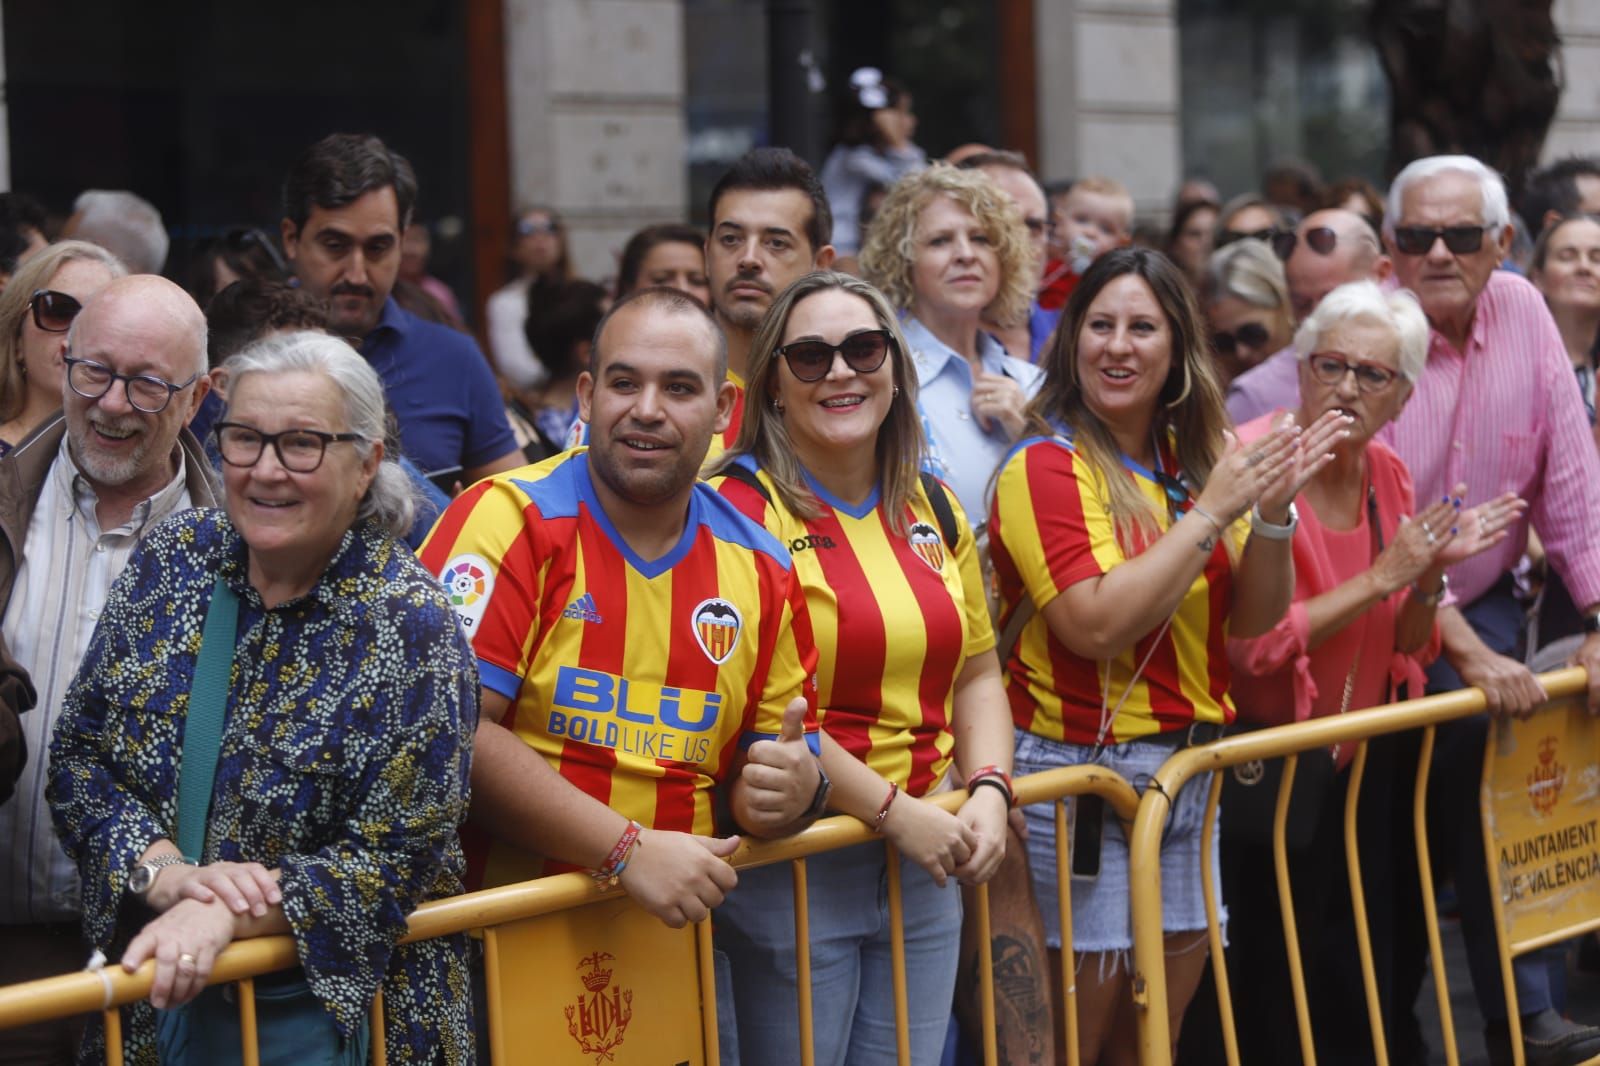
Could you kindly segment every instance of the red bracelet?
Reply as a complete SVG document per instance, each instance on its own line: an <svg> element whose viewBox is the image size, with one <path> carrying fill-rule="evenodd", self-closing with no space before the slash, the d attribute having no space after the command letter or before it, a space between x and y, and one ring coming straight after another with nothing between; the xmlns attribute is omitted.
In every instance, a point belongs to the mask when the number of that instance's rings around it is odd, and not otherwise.
<svg viewBox="0 0 1600 1066"><path fill-rule="evenodd" d="M1006 798L1008 808L1016 805L1015 796L1010 775L1006 771L995 765L988 765L979 768L967 777L966 788L969 796L978 785L986 783L1002 791Z"/></svg>
<svg viewBox="0 0 1600 1066"><path fill-rule="evenodd" d="M590 876L600 884L614 885L625 867L633 849L638 844L642 826L636 821L631 820L601 867L591 872Z"/></svg>
<svg viewBox="0 0 1600 1066"><path fill-rule="evenodd" d="M898 783L891 781L889 791L874 819L871 827L874 832L881 832L891 806L899 791Z"/></svg>

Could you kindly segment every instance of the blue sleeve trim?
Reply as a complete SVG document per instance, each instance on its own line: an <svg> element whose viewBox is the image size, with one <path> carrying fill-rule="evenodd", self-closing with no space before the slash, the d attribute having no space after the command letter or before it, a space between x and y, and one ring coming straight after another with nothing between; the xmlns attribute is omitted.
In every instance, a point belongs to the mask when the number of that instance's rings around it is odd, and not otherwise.
<svg viewBox="0 0 1600 1066"><path fill-rule="evenodd" d="M776 741L780 739L779 734L752 732L747 732L741 736L740 745L740 750L746 750L757 741L767 740ZM814 756L820 757L820 731L814 730L805 734L805 740L808 748Z"/></svg>
<svg viewBox="0 0 1600 1066"><path fill-rule="evenodd" d="M524 681L521 675L480 658L478 660L481 685L490 690L511 700L515 700Z"/></svg>

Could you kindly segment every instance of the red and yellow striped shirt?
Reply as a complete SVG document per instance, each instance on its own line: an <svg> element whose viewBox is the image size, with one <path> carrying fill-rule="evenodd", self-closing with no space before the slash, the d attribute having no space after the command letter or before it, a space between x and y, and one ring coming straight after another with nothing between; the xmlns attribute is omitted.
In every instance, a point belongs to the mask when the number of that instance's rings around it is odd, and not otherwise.
<svg viewBox="0 0 1600 1066"><path fill-rule="evenodd" d="M1016 726L1052 740L1095 745L1102 720L1128 694L1104 735L1108 744L1184 727L1194 721L1224 723L1235 714L1228 696L1227 621L1232 602L1233 567L1226 547L1220 542L1183 599L1165 635L1153 630L1109 662L1101 663L1073 654L1050 630L1041 610L1068 586L1100 576L1128 558L1115 536L1104 475L1084 461L1060 438L1034 438L1020 442L1000 468L990 520L990 548L1000 596L1002 626L1026 594L1038 610L1025 624L1005 667L1007 692ZM1141 491L1156 504L1163 530L1169 526L1166 491L1153 479L1120 467L1110 476L1134 477ZM1228 530L1237 547L1242 544L1248 528L1242 521ZM1138 681L1129 684L1148 653L1150 659ZM1170 454L1160 457L1169 474L1176 468Z"/></svg>
<svg viewBox="0 0 1600 1066"><path fill-rule="evenodd" d="M987 608L974 537L953 493L946 491L960 533L953 556L942 539L937 518L919 483L907 535L895 535L877 492L856 507L833 498L814 481L808 483L825 511L820 517L804 521L786 510L764 473L758 473L773 501L770 505L755 488L734 478L718 478L719 490L746 514L763 522L791 553L805 593L817 646L819 718L831 737L876 772L919 798L940 785L950 765L954 740L950 725L954 682L967 658L993 648L995 640ZM755 462L746 457L740 461L752 470Z"/></svg>
<svg viewBox="0 0 1600 1066"><path fill-rule="evenodd" d="M513 701L502 724L535 749L571 784L647 827L707 834L715 832L712 789L725 778L741 745L778 735L787 702L802 693L815 708L815 654L804 596L788 556L774 538L704 484L695 486L680 544L659 560L645 562L622 541L595 496L585 451L579 450L476 483L447 508L420 551L420 560L443 580L478 657L482 685ZM545 873L537 857L468 833L469 882L479 886L510 883Z"/></svg>

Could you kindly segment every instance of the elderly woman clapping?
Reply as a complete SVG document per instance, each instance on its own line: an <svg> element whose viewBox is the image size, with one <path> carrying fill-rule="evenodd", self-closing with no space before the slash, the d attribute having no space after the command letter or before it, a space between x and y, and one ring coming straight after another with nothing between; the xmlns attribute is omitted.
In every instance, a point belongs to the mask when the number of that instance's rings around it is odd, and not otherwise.
<svg viewBox="0 0 1600 1066"><path fill-rule="evenodd" d="M51 744L50 799L64 845L81 867L86 935L105 950L133 936L121 960L130 971L149 958L156 965L151 1001L161 1012L162 1062L238 1062L237 1007L204 984L217 954L235 939L274 933L292 934L303 970L257 981L263 1052L284 1027L272 1012L287 1010L296 1036L312 1035L334 1061L365 1060L366 1020L382 986L390 1062L471 1062L463 941L447 939L396 947L416 904L459 891L462 859L455 831L465 812L477 689L474 661L443 591L397 538L413 513L406 477L385 453L383 391L372 368L342 341L318 334L291 334L249 347L226 363L228 409L215 428L226 488L226 512L198 509L175 516L149 537L113 587ZM127 1011L129 1061L155 1061L157 1020L142 1003ZM214 739L208 756L200 745L208 726Z"/></svg>
<svg viewBox="0 0 1600 1066"><path fill-rule="evenodd" d="M1291 607L1282 621L1265 635L1228 641L1234 681L1232 692L1240 719L1265 726L1387 704L1405 682L1421 694L1423 666L1439 652L1434 612L1446 593L1445 569L1500 541L1524 504L1511 494L1461 512L1462 484L1450 498L1415 501L1410 475L1395 453L1373 437L1402 410L1427 357L1429 326L1415 299L1407 291L1386 295L1373 282L1357 282L1334 289L1300 327L1293 342L1300 360L1301 425L1334 411L1350 417L1349 434L1333 448L1335 458L1305 485L1296 500L1300 521L1293 536L1295 587ZM1312 795L1296 780L1294 813L1314 824L1293 858L1296 908L1308 978L1324 998L1341 997L1346 1019L1365 1016L1359 979L1347 979L1355 966L1345 886L1341 801L1356 747L1347 743L1331 750L1334 771ZM1269 845L1230 835L1230 805L1224 800L1224 895L1231 900L1230 965L1237 973L1283 972L1282 929ZM1298 1061L1299 1047L1295 1015L1284 982L1252 982L1235 1004L1237 1016L1257 1019L1240 1037L1244 1061ZM1362 857L1369 907L1387 905L1388 849L1374 845L1364 824ZM1382 797L1362 796L1378 834L1393 814ZM1362 1026L1318 1028L1323 1040L1368 1040ZM1241 426L1239 435L1247 444L1270 430L1276 414ZM1382 916L1372 923L1382 960ZM1243 824L1235 803L1233 825Z"/></svg>

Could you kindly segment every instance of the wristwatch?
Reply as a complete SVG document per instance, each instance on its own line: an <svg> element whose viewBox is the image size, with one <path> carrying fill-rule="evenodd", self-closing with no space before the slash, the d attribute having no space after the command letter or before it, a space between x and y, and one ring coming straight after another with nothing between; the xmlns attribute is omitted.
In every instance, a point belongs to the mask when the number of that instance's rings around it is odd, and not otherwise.
<svg viewBox="0 0 1600 1066"><path fill-rule="evenodd" d="M199 866L196 861L179 855L167 853L136 864L128 875L126 884L129 892L142 897L150 890L159 871L165 867L177 865L186 865Z"/></svg>
<svg viewBox="0 0 1600 1066"><path fill-rule="evenodd" d="M1287 522L1281 525L1269 522L1263 518L1258 504L1253 506L1251 512L1251 530L1253 535L1259 535L1265 539L1279 541L1291 540L1298 522L1298 511L1292 502L1288 505Z"/></svg>
<svg viewBox="0 0 1600 1066"><path fill-rule="evenodd" d="M831 782L822 767L820 760L816 762L819 778L818 784L810 804L804 813L803 817L810 819L821 817L827 809L827 804L831 791Z"/></svg>
<svg viewBox="0 0 1600 1066"><path fill-rule="evenodd" d="M1441 574L1440 586L1432 593L1428 593L1422 590L1417 582L1413 582L1411 588L1413 601L1425 606L1438 606L1443 600L1449 589L1448 574Z"/></svg>

